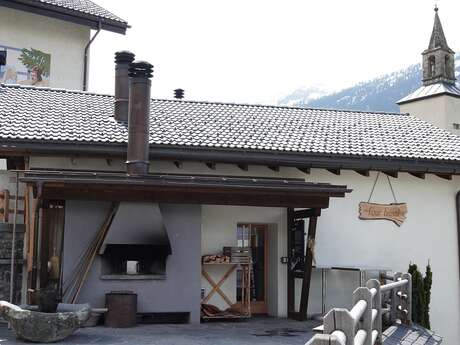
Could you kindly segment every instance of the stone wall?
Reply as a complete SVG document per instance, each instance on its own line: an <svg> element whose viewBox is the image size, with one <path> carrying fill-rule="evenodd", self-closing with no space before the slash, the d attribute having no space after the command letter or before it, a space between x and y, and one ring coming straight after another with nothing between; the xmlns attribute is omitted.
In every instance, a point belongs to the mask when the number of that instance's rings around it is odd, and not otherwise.
<svg viewBox="0 0 460 345"><path fill-rule="evenodd" d="M11 255L13 231L13 224L0 224L0 300L5 300L9 301L10 292L11 270ZM24 225L18 223L16 230L16 239L15 244L16 260L15 277L14 302L18 303L20 300L22 276L23 250Z"/></svg>

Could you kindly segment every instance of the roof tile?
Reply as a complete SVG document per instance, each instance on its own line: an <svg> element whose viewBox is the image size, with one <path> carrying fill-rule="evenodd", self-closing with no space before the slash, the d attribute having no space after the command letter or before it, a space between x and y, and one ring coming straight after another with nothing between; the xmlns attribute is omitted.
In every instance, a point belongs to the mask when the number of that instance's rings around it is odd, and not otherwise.
<svg viewBox="0 0 460 345"><path fill-rule="evenodd" d="M391 113L380 113L238 104L234 104L154 99L151 104L150 144L166 146L221 148L226 149L337 155L460 161L460 137L407 114ZM127 143L127 124L117 122L113 116L114 100L112 96L83 92L8 85L0 85L0 138L7 140L25 140L80 143Z"/></svg>

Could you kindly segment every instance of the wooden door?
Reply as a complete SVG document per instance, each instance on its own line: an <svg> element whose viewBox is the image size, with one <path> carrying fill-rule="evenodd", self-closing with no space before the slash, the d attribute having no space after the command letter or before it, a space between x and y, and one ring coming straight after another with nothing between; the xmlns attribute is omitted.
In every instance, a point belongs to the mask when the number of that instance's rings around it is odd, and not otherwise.
<svg viewBox="0 0 460 345"><path fill-rule="evenodd" d="M267 304L268 300L268 247L268 224L244 224L238 224L237 234L238 244L239 247L250 247L252 256L251 279L251 289L250 293L251 307L251 312L254 314L268 314L268 308ZM241 301L241 290L240 286L242 271L238 269L237 276L237 300Z"/></svg>

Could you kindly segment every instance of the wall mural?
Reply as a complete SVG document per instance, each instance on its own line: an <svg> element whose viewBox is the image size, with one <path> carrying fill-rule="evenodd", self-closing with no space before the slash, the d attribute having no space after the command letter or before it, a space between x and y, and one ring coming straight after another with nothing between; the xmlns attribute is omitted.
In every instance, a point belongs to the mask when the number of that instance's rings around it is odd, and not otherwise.
<svg viewBox="0 0 460 345"><path fill-rule="evenodd" d="M34 48L17 48L0 45L0 50L7 50L6 66L0 66L0 83L11 84L17 84L39 86L49 86L51 59L51 55Z"/></svg>

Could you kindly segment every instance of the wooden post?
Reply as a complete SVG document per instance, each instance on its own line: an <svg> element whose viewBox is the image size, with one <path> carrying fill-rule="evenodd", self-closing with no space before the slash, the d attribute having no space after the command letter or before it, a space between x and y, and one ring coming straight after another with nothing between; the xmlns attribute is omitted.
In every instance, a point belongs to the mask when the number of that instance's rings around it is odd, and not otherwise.
<svg viewBox="0 0 460 345"><path fill-rule="evenodd" d="M403 308L407 311L407 313L404 318L404 323L408 325L412 325L412 278L410 273L403 273L401 278L403 279L407 279L408 283L401 289L402 293L406 296L402 300L402 304Z"/></svg>
<svg viewBox="0 0 460 345"><path fill-rule="evenodd" d="M307 320L307 315L309 295L311 279L313 263L314 253L314 248L316 235L317 219L320 214L320 209L316 209L315 215L310 218L307 239L306 258L304 268L304 274L302 286L300 305L299 309L300 315L301 320Z"/></svg>
<svg viewBox="0 0 460 345"><path fill-rule="evenodd" d="M291 262L289 259L287 267L287 304L288 318L292 318L295 313L295 281L294 274L291 269ZM293 239L292 230L294 223L294 208L287 208L287 230L286 228L287 235L287 254L288 258L291 258L293 253Z"/></svg>
<svg viewBox="0 0 460 345"><path fill-rule="evenodd" d="M356 333L356 322L348 310L341 308L334 308L325 315L324 320L324 334L332 334L336 331L340 331L344 333L346 338L344 343L347 345L354 345L354 340Z"/></svg>
<svg viewBox="0 0 460 345"><path fill-rule="evenodd" d="M373 308L376 309L377 313L375 321L373 325L373 330L376 330L378 333L376 344L382 344L382 297L380 287L380 282L376 279L372 279L367 282L366 286L370 289L375 288L377 292L373 300Z"/></svg>
<svg viewBox="0 0 460 345"><path fill-rule="evenodd" d="M362 300L366 301L366 309L362 316L361 320L358 323L360 327L358 327L366 332L366 337L363 345L374 345L372 342L372 336L373 324L372 319L373 303L373 297L370 290L366 287L359 287L354 291L353 296L353 302L355 305L358 301Z"/></svg>
<svg viewBox="0 0 460 345"><path fill-rule="evenodd" d="M401 304L401 299L398 294L398 289L394 289L390 292L391 294L391 298L390 315L390 319L391 323L395 323L396 319L400 319L400 313L398 309L398 308ZM394 282L395 282L399 281L402 276L403 275L399 272L394 274Z"/></svg>

